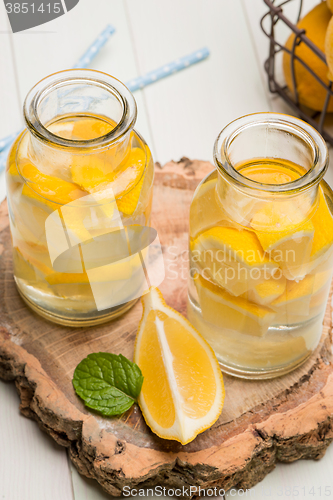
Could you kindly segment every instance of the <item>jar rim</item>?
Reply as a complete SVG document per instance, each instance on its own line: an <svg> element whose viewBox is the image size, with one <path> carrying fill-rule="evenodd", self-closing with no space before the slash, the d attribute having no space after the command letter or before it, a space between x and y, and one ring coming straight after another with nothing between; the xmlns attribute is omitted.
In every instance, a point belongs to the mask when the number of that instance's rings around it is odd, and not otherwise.
<svg viewBox="0 0 333 500"><path fill-rule="evenodd" d="M328 149L326 143L320 133L313 127L306 122L293 116L281 113L269 112L260 112L242 116L234 120L222 129L215 142L213 152L215 164L219 173L240 187L277 194L290 193L302 191L318 183L324 175L328 167ZM249 179L243 175L236 169L229 156L228 149L234 139L243 131L252 126L259 126L266 124L270 124L281 130L292 132L309 145L313 152L313 161L311 166L307 172L298 179L282 184L268 184Z"/></svg>
<svg viewBox="0 0 333 500"><path fill-rule="evenodd" d="M95 70L87 69L70 69L54 73L44 78L31 88L25 99L23 107L24 118L28 129L35 137L44 142L51 143L53 146L67 148L82 148L88 150L97 148L106 147L122 138L129 130L133 128L137 117L137 105L134 97L128 88L120 81L114 77L106 73ZM86 82L89 85L93 85L98 86L111 93L118 101L122 107L122 115L116 126L112 130L106 134L90 140L74 140L61 137L51 132L42 122L38 113L38 107L40 102L51 92L67 85Z"/></svg>

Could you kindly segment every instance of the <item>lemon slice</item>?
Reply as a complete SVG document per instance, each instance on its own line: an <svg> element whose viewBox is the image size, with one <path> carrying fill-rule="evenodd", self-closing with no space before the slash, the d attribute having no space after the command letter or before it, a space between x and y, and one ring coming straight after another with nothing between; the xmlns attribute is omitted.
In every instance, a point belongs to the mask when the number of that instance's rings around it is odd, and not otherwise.
<svg viewBox="0 0 333 500"><path fill-rule="evenodd" d="M192 260L194 265L197 264L203 271L205 276L209 277L212 281L225 288L232 294L238 296L253 288L258 284L272 276L278 269L278 265L267 256L263 251L258 239L254 233L245 229L240 231L234 228L228 227L214 227L203 233L192 243Z"/></svg>
<svg viewBox="0 0 333 500"><path fill-rule="evenodd" d="M231 220L224 211L218 201L216 190L216 184L217 180L215 176L198 187L198 191L194 194L190 212L190 234L191 238L195 238L203 231L215 226L238 227L236 223Z"/></svg>
<svg viewBox="0 0 333 500"><path fill-rule="evenodd" d="M47 126L47 129L54 134L62 138L67 139L72 139L72 135L74 126L74 122L72 121L68 121L66 122L56 122L51 124Z"/></svg>
<svg viewBox="0 0 333 500"><path fill-rule="evenodd" d="M82 196L87 195L77 185L67 181L41 173L32 163L24 163L21 167L21 172L23 176L28 182L24 184L22 191L23 195L36 200L40 203L48 206L54 209L58 208L55 204L64 205Z"/></svg>
<svg viewBox="0 0 333 500"><path fill-rule="evenodd" d="M126 215L131 215L135 217L143 212L147 207L151 206L152 200L152 186L154 178L154 166L151 153L147 145L145 146L146 156L145 164L142 165L142 175L140 180L136 186L129 192L120 198L117 199L117 205L119 210Z"/></svg>
<svg viewBox="0 0 333 500"><path fill-rule="evenodd" d="M294 336L284 331L261 337L246 335L240 332L234 332L230 335L230 330L224 330L213 325L206 321L191 308L189 308L189 318L198 330L204 333L205 337L217 354L218 359L222 362L232 363L245 368L261 369L264 367L275 367L281 365L286 365L296 360L304 358L310 353L313 346L315 336L314 333L317 328L320 332L320 324L313 325L311 329L304 331L304 336Z"/></svg>
<svg viewBox="0 0 333 500"><path fill-rule="evenodd" d="M317 313L326 308L326 304L331 284L332 276L332 269L330 272L324 271L315 275L314 283L314 287L313 294L310 301L310 311L311 317Z"/></svg>
<svg viewBox="0 0 333 500"><path fill-rule="evenodd" d="M115 170L105 173L105 163L94 156L73 160L71 168L71 173L73 181L84 189L89 193L94 194L104 192L106 197L113 197L117 199L117 204L118 210L127 215L131 215L135 210L138 203L144 180L144 173L146 162L146 152L140 148L133 148L130 152L126 160ZM101 196L98 201L102 201Z"/></svg>
<svg viewBox="0 0 333 500"><path fill-rule="evenodd" d="M104 159L97 155L91 155L83 156L74 156L71 161L71 176L73 181L89 193L93 192L98 186L113 182L116 177L115 171L110 171Z"/></svg>
<svg viewBox="0 0 333 500"><path fill-rule="evenodd" d="M310 256L310 261L307 267L307 272L312 272L313 270L317 273L323 271L332 267L333 237L333 218L326 201L325 196L321 189L319 191L319 200L318 207L311 220L312 223L315 229Z"/></svg>
<svg viewBox="0 0 333 500"><path fill-rule="evenodd" d="M272 259L279 264L288 279L296 279L303 278L306 273L306 267L310 258L312 241L314 237L314 227L311 221L305 219L303 212L293 203L289 201L282 202L273 202L267 203L259 210L254 215L251 221L251 226L254 230L265 252L269 253Z"/></svg>
<svg viewBox="0 0 333 500"><path fill-rule="evenodd" d="M326 271L313 275L307 275L301 282L288 281L285 292L277 299L269 305L277 312L278 323L285 324L291 323L291 324L308 320L326 307L326 301L329 290L331 278L331 274Z"/></svg>
<svg viewBox="0 0 333 500"><path fill-rule="evenodd" d="M115 281L129 280L132 276L132 266L127 263L115 263L92 270L95 272L89 272L89 277L86 272L82 273L70 273L56 272L52 271L46 278L46 280L50 285L67 284L78 284L101 283L105 282L107 283Z"/></svg>
<svg viewBox="0 0 333 500"><path fill-rule="evenodd" d="M280 297L273 301L270 305L277 313L278 322L283 324L292 323L305 320L309 314L310 303L312 295L318 291L320 285L318 281L315 289L315 275L307 275L304 279L298 282L294 281L287 281L287 285L285 291Z"/></svg>
<svg viewBox="0 0 333 500"><path fill-rule="evenodd" d="M139 398L139 404L147 424L156 434L165 439L173 439L185 444L193 440L197 435L210 427L218 418L222 409L225 395L222 375L216 357L208 344L186 319L178 312L167 306L159 290L151 288L149 293L142 298L143 306L143 315L139 326L135 344L134 359L141 369L144 377L144 381Z"/></svg>
<svg viewBox="0 0 333 500"><path fill-rule="evenodd" d="M199 275L195 275L195 283L197 290L203 318L210 323L224 329L234 330L247 335L257 336L261 337L266 333L270 325L274 322L275 312L267 307L252 303L242 297L237 297L233 296L221 288L206 280Z"/></svg>
<svg viewBox="0 0 333 500"><path fill-rule="evenodd" d="M287 281L283 275L278 278L272 277L255 286L254 289L250 290L245 294L247 299L255 303L262 305L268 305L274 300L281 296L285 290Z"/></svg>
<svg viewBox="0 0 333 500"><path fill-rule="evenodd" d="M113 129L116 124L112 125L112 124L102 120L96 118L92 116L88 116L84 117L80 117L80 119L70 122L71 124L72 139L85 140L92 140L107 134Z"/></svg>
<svg viewBox="0 0 333 500"><path fill-rule="evenodd" d="M32 251L25 251L23 247L25 242L21 242L20 247L15 247L15 251L18 257L34 268L35 271L39 271L49 285L72 284L108 283L113 282L122 282L127 283L127 288L130 286L128 281L136 273L140 266L140 260L136 255L124 262L115 262L89 271L89 276L87 272L80 273L68 272L57 272L52 269L50 261L47 265L44 261L49 261L48 252L46 247L42 247L38 255L32 255ZM31 248L36 248L36 246Z"/></svg>

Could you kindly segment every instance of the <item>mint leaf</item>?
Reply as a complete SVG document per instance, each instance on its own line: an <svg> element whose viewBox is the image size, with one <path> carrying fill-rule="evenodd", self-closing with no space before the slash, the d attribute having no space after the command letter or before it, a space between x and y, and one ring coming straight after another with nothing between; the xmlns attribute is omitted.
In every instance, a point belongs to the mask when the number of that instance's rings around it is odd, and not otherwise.
<svg viewBox="0 0 333 500"><path fill-rule="evenodd" d="M78 364L74 372L73 381L73 385L76 392L84 401L85 405L101 413L106 416L110 416L122 414L130 408L137 399L140 393L143 381L142 373L139 367L122 355L117 355L110 353L99 353L90 354Z"/></svg>

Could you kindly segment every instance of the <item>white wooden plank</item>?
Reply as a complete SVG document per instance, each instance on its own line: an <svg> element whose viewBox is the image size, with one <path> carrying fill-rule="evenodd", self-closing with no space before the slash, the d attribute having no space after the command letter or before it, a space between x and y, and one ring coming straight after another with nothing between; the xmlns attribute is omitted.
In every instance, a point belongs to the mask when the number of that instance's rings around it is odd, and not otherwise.
<svg viewBox="0 0 333 500"><path fill-rule="evenodd" d="M70 464L74 494L74 500L110 500L111 496L104 492L99 484L94 480L86 478L80 475L72 464ZM115 500L118 498L114 496Z"/></svg>
<svg viewBox="0 0 333 500"><path fill-rule="evenodd" d="M121 0L100 1L98 5L81 0L80 4L68 14L45 26L12 35L19 81L19 102L13 90L15 86L8 76L8 71L1 71L2 76L6 74L6 91L16 98L15 102L20 115L24 98L29 89L39 80L50 73L70 67L103 29L107 23L112 23L117 31L93 62L92 68L112 74L124 82L139 75L133 53L131 36L128 28L126 16ZM23 428L21 434L33 433L31 445L29 438L17 440L15 449L9 439L1 443L4 455L13 466L2 467L3 476L0 481L1 486L0 490L6 500L17 498L40 500L59 498L66 500L72 498L72 487L68 474L68 465L65 451L54 450L54 444L41 435L35 423L20 418L19 423ZM136 128L140 131L153 149L142 96L140 91L135 94L138 106L138 119ZM15 108L5 93L1 93L3 100L2 110L6 110L6 120L0 119L1 130L8 126L8 133L20 128L20 120L9 123L7 116L13 117ZM25 468L26 453L32 454L28 470L31 476L21 483L21 490L14 490L15 496L11 485L14 472L19 476ZM11 401L13 387L8 387L8 390L1 392L1 406L6 407L15 412L18 406L17 397ZM77 473L74 483L76 499L86 498L86 483ZM20 428L16 430L15 419L1 419L3 432L8 434L8 429L13 429L12 435L20 435ZM49 479L49 470L51 466L55 479L62 475L65 479L59 481L60 487L53 487L53 483ZM2 49L2 58L8 66L12 65L9 42L7 52ZM90 496L97 499L98 487L90 484ZM4 197L2 191L4 184L0 178L0 197ZM55 496L46 494L52 486ZM39 457L46 457L45 465ZM19 457L15 461L11 456Z"/></svg>
<svg viewBox="0 0 333 500"><path fill-rule="evenodd" d="M154 137L158 160L162 163L172 159L176 160L185 155L193 158L212 159L213 143L220 130L229 122L237 117L251 112L268 110L269 106L258 69L240 0L190 0L159 2L152 0L125 0L135 38L138 59L141 73L146 72L178 58L204 46L210 48L211 54L207 60L145 88L144 92Z"/></svg>
<svg viewBox="0 0 333 500"><path fill-rule="evenodd" d="M73 500L70 474L65 450L59 446L55 442L39 429L36 423L24 417L19 414L19 399L13 384L0 381L0 441L1 445L0 460L0 499L5 500L14 500L18 499L27 500Z"/></svg>
<svg viewBox="0 0 333 500"><path fill-rule="evenodd" d="M10 135L21 127L23 122L20 104L18 96L14 62L12 56L12 32L11 34L9 23L3 1L0 4L0 107L1 111L0 128L0 138ZM4 171L0 175L0 202L4 199L6 191L5 188Z"/></svg>
<svg viewBox="0 0 333 500"><path fill-rule="evenodd" d="M124 82L128 81L134 77L139 76L133 51L131 37L122 0L101 0L94 2L87 0L81 0L77 6L68 13L37 29L31 29L14 35L14 46L19 78L20 96L22 103L30 88L41 79L50 74L61 70L71 68L86 49L105 27L107 24L111 24L116 28L116 32L110 38L107 43L91 64L90 68L105 72L114 76ZM138 107L138 118L136 127L153 149L153 144L141 91L137 91L135 95Z"/></svg>
<svg viewBox="0 0 333 500"><path fill-rule="evenodd" d="M53 443L47 436L40 432L36 424L21 416L18 409L19 401L14 385L0 382L0 441L1 445L0 462L0 490L1 498L5 500L11 500L19 498L26 500L36 500L55 499L72 500L72 489L65 451ZM0 3L0 107L1 111L0 130L0 137L6 136L20 129L23 124L21 109L17 91L15 76L15 64L12 56L11 35L3 3ZM4 172L0 177L0 201L5 197Z"/></svg>
<svg viewBox="0 0 333 500"><path fill-rule="evenodd" d="M23 124L22 114L16 86L15 71L14 62L12 56L11 40L13 35L12 35L6 13L4 4L2 1L0 4L0 107L1 111L0 128L0 138L8 135L14 132Z"/></svg>

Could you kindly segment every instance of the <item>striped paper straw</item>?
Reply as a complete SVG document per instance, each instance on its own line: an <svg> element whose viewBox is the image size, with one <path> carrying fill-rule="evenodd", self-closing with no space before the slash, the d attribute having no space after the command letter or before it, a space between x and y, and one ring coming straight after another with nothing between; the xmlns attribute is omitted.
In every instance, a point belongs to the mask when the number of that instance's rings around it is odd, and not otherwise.
<svg viewBox="0 0 333 500"><path fill-rule="evenodd" d="M126 83L126 85L131 92L141 89L155 82L178 72L205 59L209 56L210 52L208 48L202 48L188 55L178 59L146 74L146 75L133 79ZM108 26L91 46L74 67L74 68L83 67L91 62L91 61L105 43L108 37L114 32L114 28L112 26ZM0 153L2 144L2 149L9 143L5 143L6 139L11 141L18 135L14 134L0 141ZM5 164L5 159L4 161L2 153L0 156L0 173L3 169Z"/></svg>
<svg viewBox="0 0 333 500"><path fill-rule="evenodd" d="M157 69L152 71L141 77L133 79L126 83L127 86L131 92L141 89L155 82L180 71L207 58L210 53L208 48L203 48L188 55L178 59Z"/></svg>
<svg viewBox="0 0 333 500"><path fill-rule="evenodd" d="M5 167L9 151L12 145L13 140L12 142L11 140L2 150L0 154L0 174ZM15 135L15 136L16 137L18 134ZM12 139L14 140L16 138Z"/></svg>
<svg viewBox="0 0 333 500"><path fill-rule="evenodd" d="M0 140L0 153L10 144L14 141L18 134L17 132L16 132Z"/></svg>
<svg viewBox="0 0 333 500"><path fill-rule="evenodd" d="M111 35L115 32L115 28L111 25L107 25L107 26L98 37L91 45L85 53L81 57L73 67L73 69L82 68L87 68L91 62L94 58L99 52L106 43Z"/></svg>
<svg viewBox="0 0 333 500"><path fill-rule="evenodd" d="M74 69L79 68L86 68L92 61L106 43L110 36L115 32L115 28L111 25L107 25L107 26L94 41L73 67ZM18 135L19 131L0 140L0 173L5 167L8 152L12 143Z"/></svg>

